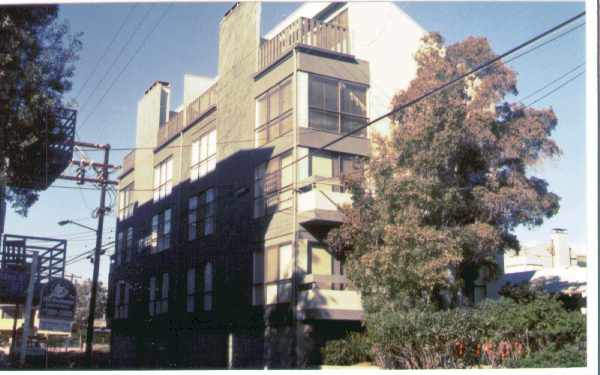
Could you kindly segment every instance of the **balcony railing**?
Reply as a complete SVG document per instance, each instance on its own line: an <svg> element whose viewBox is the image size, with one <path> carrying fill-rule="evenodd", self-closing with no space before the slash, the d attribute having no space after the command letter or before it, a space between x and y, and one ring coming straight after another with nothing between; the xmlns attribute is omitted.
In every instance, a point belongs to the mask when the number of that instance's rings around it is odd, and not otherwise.
<svg viewBox="0 0 600 375"><path fill-rule="evenodd" d="M259 72L271 65L297 45L302 44L341 53L350 54L349 41L349 35L348 30L344 27L334 24L325 23L311 19L301 17L295 21L270 40L263 41L259 49L258 68Z"/></svg>
<svg viewBox="0 0 600 375"><path fill-rule="evenodd" d="M206 112L216 104L216 85L213 85L200 96L191 102L184 108L173 116L162 126L158 130L157 144L158 148L167 142L186 127L196 121Z"/></svg>
<svg viewBox="0 0 600 375"><path fill-rule="evenodd" d="M123 160L122 170L121 171L121 175L124 175L130 171L134 169L135 161L135 151L132 151L125 155L125 156Z"/></svg>
<svg viewBox="0 0 600 375"><path fill-rule="evenodd" d="M323 191L318 189L314 189L307 192L300 193L298 196L298 212L302 212L322 210L329 211L337 211L339 206L352 203L351 194L329 191Z"/></svg>

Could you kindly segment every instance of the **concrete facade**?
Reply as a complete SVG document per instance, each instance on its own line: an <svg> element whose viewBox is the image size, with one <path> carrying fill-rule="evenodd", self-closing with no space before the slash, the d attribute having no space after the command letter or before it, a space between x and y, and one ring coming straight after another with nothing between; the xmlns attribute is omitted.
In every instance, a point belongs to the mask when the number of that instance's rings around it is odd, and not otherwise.
<svg viewBox="0 0 600 375"><path fill-rule="evenodd" d="M260 25L261 3L247 2L235 4L220 22L218 79L186 77L184 102L179 112L169 111L170 84L157 81L145 94L138 107L137 146L120 178L119 188L123 201L127 188L133 188L127 202L134 208L117 221L117 245L110 270L108 315L112 333L112 358L115 366L161 368L308 368L320 364L320 349L327 341L361 329L362 310L359 293L348 288L341 261L330 253L323 241L328 230L342 222L336 205L350 203L349 195L341 190L340 177L360 157L370 156L370 141L366 134L348 137L322 152L316 150L357 124L366 122L371 113L372 57L381 62L385 55L369 56L367 48L359 58L347 44L362 34L352 26L352 5L340 3L309 5L310 29L292 29L298 13L261 39ZM422 35L412 24L408 29L411 48ZM378 5L371 18L398 8ZM403 50L403 60L410 61L413 50ZM267 54L274 60L265 67L262 62ZM370 34L363 21L362 33Z"/></svg>

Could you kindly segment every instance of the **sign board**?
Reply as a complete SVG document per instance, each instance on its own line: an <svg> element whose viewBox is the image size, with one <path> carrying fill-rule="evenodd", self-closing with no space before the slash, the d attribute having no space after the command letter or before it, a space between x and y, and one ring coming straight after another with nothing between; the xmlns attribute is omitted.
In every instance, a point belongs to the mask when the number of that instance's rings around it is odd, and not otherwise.
<svg viewBox="0 0 600 375"><path fill-rule="evenodd" d="M22 270L8 269L2 269L0 272L0 302L9 303L21 303L25 300L25 296L28 284L29 277L29 273Z"/></svg>
<svg viewBox="0 0 600 375"><path fill-rule="evenodd" d="M39 329L47 331L69 332L74 319L76 300L76 291L74 285L66 279L57 278L49 281L42 291L40 304L39 317Z"/></svg>

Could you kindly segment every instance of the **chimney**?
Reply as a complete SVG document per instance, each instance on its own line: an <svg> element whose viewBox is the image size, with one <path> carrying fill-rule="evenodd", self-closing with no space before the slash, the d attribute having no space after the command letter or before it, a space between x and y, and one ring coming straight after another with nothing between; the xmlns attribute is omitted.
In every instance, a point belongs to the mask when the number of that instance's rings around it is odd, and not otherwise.
<svg viewBox="0 0 600 375"><path fill-rule="evenodd" d="M570 266L570 249L568 245L567 237L568 233L566 229L558 228L554 228L552 231L551 242L552 240L553 256L553 267L566 267Z"/></svg>

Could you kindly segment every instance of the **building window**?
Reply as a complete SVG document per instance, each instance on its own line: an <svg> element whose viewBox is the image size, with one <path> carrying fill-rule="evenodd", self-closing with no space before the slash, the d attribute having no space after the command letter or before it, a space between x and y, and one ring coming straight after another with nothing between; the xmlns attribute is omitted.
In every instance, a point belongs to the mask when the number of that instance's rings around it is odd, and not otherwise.
<svg viewBox="0 0 600 375"><path fill-rule="evenodd" d="M255 195L254 216L259 217L271 214L279 210L290 208L292 204L292 191L293 173L292 156L291 152L287 152L269 161L258 166L255 170Z"/></svg>
<svg viewBox="0 0 600 375"><path fill-rule="evenodd" d="M310 75L309 80L309 127L330 132L339 133L347 133L357 129L365 125L367 120L366 97L367 87L333 79ZM367 130L363 129L355 135L358 136L365 136Z"/></svg>
<svg viewBox="0 0 600 375"><path fill-rule="evenodd" d="M158 284L159 279L154 276L150 277L149 290L149 312L150 316L154 316L168 312L168 305L169 283L169 273L163 273L160 282L160 287ZM160 289L160 295L157 293Z"/></svg>
<svg viewBox="0 0 600 375"><path fill-rule="evenodd" d="M191 164L190 179L193 181L204 176L215 169L216 165L217 142L216 137L216 129L205 134L192 143L191 152Z"/></svg>
<svg viewBox="0 0 600 375"><path fill-rule="evenodd" d="M172 183L173 161L172 157L168 159L155 166L154 171L154 202L162 199L170 194L172 190Z"/></svg>
<svg viewBox="0 0 600 375"><path fill-rule="evenodd" d="M292 246L288 244L286 245L269 247L264 251L255 252L253 262L253 305L273 304L289 302L291 298L292 261Z"/></svg>
<svg viewBox="0 0 600 375"><path fill-rule="evenodd" d="M123 220L133 215L134 205L133 199L134 183L131 183L119 192L119 199L118 216L119 220Z"/></svg>
<svg viewBox="0 0 600 375"><path fill-rule="evenodd" d="M153 216L152 221L151 247L150 249L151 254L163 251L170 247L171 225L171 209L166 209L165 211L159 214Z"/></svg>
<svg viewBox="0 0 600 375"><path fill-rule="evenodd" d="M126 247L125 252L126 262L127 262L131 261L134 250L134 248L133 227L129 227L127 231L126 243Z"/></svg>
<svg viewBox="0 0 600 375"><path fill-rule="evenodd" d="M213 307L214 285L213 286L214 280L214 275L212 263L208 262L205 266L204 271L203 296L203 311L212 311Z"/></svg>
<svg viewBox="0 0 600 375"><path fill-rule="evenodd" d="M187 272L186 281L187 279L186 288L187 292L186 307L186 312L195 312L196 288L196 272L195 268L190 268Z"/></svg>
<svg viewBox="0 0 600 375"><path fill-rule="evenodd" d="M129 284L123 281L119 281L115 287L115 298L114 319L127 319L128 317L129 306L131 287Z"/></svg>
<svg viewBox="0 0 600 375"><path fill-rule="evenodd" d="M115 252L116 264L117 266L121 264L123 262L124 250L125 252L124 233L120 231L117 235L117 240L115 248Z"/></svg>
<svg viewBox="0 0 600 375"><path fill-rule="evenodd" d="M364 161L361 156L327 151L323 151L304 148L299 148L300 158L304 157L298 164L298 178L300 181L308 177L312 176L324 179L333 178L338 179L343 176L363 176L364 172ZM342 191L345 189L338 184L332 183L324 183L322 187L327 189L325 190Z"/></svg>
<svg viewBox="0 0 600 375"><path fill-rule="evenodd" d="M211 188L203 192L197 196L191 197L188 202L188 240L195 240L196 238L200 238L215 232L216 218L216 204L215 189Z"/></svg>
<svg viewBox="0 0 600 375"><path fill-rule="evenodd" d="M257 99L256 143L258 147L270 142L277 138L286 134L291 131L293 126L292 106L292 80L288 79L274 87Z"/></svg>
<svg viewBox="0 0 600 375"><path fill-rule="evenodd" d="M334 259L332 255L325 247L314 244L309 244L309 268L308 273L316 275L331 275L335 272L333 272Z"/></svg>

